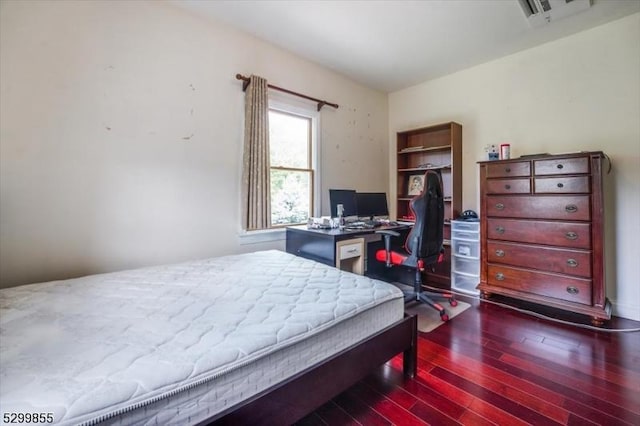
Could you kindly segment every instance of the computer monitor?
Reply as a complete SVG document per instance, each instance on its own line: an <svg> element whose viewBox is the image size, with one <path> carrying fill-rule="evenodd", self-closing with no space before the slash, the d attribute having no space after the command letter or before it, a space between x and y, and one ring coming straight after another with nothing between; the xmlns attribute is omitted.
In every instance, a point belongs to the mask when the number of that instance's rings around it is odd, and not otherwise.
<svg viewBox="0 0 640 426"><path fill-rule="evenodd" d="M343 205L343 217L357 216L358 214L356 199L356 190L338 189L330 189L329 192L331 215L333 217L338 217L337 208L338 203Z"/></svg>
<svg viewBox="0 0 640 426"><path fill-rule="evenodd" d="M386 193L358 193L356 195L357 208L359 217L367 217L372 219L376 216L389 216Z"/></svg>

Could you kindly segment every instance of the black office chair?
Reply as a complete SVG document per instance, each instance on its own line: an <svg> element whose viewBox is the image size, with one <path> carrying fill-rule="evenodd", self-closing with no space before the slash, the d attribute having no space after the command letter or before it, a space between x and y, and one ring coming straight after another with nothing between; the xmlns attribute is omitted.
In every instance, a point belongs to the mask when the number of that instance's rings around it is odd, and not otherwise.
<svg viewBox="0 0 640 426"><path fill-rule="evenodd" d="M405 303L412 302L426 303L439 311L440 316L443 321L448 321L449 318L444 308L433 300L429 295L442 297L448 300L451 306L456 306L457 302L451 293L434 293L422 291L422 273L427 266L442 262L444 255L443 242L444 204L441 177L437 171L428 170L425 175L423 191L410 201L410 207L415 218L415 223L405 242L404 252L391 251L391 237L401 236L398 232L386 230L375 231L384 236L385 249L376 251L376 260L384 262L388 268L398 265L415 269L414 287L412 291L404 291L405 297Z"/></svg>

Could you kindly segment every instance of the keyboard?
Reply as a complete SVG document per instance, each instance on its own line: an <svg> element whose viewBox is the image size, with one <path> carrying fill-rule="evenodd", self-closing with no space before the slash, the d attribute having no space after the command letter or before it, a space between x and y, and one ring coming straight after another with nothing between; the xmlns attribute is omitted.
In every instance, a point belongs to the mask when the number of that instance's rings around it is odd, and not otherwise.
<svg viewBox="0 0 640 426"><path fill-rule="evenodd" d="M355 222L351 222L349 223L344 227L347 229L372 229L374 226L363 221L359 221Z"/></svg>
<svg viewBox="0 0 640 426"><path fill-rule="evenodd" d="M384 225L398 225L394 222L385 221L381 220L362 220L360 221L356 221L347 223L345 227L347 229L371 229L380 227Z"/></svg>
<svg viewBox="0 0 640 426"><path fill-rule="evenodd" d="M375 227L379 227L383 225L383 222L376 220L367 220L363 222L366 226Z"/></svg>

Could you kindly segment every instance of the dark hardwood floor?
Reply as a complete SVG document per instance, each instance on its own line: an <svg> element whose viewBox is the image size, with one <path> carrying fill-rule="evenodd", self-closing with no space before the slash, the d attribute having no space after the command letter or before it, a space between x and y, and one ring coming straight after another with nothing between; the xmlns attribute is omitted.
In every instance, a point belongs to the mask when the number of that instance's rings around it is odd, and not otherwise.
<svg viewBox="0 0 640 426"><path fill-rule="evenodd" d="M498 306L475 301L469 309L432 332L419 335L419 371L416 379L405 379L402 374L402 358L396 357L365 379L300 421L300 425L412 425L417 424L448 425L458 424L535 425L640 425L640 333L611 333L584 329L536 318ZM609 323L608 328L638 328L640 323L616 318Z"/></svg>

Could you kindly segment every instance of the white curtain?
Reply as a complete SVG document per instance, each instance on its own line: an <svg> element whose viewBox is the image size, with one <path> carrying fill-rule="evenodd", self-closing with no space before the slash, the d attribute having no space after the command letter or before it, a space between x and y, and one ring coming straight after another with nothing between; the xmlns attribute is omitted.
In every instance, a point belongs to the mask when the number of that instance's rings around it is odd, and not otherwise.
<svg viewBox="0 0 640 426"><path fill-rule="evenodd" d="M243 210L243 222L245 230L252 230L269 228L271 224L270 185L270 163L267 80L257 76L251 75L245 94L245 117L242 190Z"/></svg>

